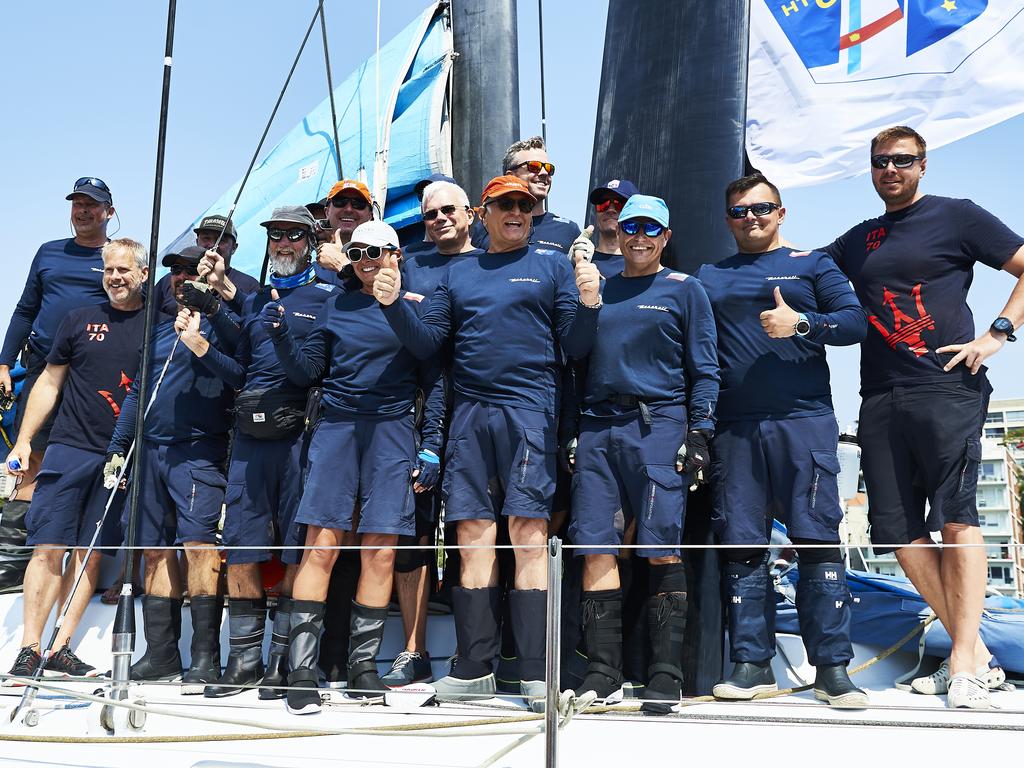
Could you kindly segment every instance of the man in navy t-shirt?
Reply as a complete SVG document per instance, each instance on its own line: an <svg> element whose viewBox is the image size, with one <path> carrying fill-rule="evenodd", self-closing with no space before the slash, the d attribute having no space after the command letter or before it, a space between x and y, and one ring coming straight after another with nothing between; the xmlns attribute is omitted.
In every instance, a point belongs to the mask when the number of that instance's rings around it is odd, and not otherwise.
<svg viewBox="0 0 1024 768"><path fill-rule="evenodd" d="M988 569L976 505L976 487L981 456L980 435L991 391L982 362L1000 350L1024 320L1024 239L971 201L923 194L918 187L927 167L925 140L911 128L899 126L882 131L871 143L871 180L886 209L881 216L858 224L825 248L852 282L870 322L861 357L862 402L858 432L864 474L870 500L871 536L875 552L895 552L898 562L953 638L951 657L934 675L913 680L912 687L922 693L949 693L949 707L988 708L988 690L1001 684L1004 675L978 635ZM984 333L974 339L974 321L966 299L977 261L1012 274L1018 282L1003 310ZM941 550L903 546L930 543L932 532L941 532L942 542L971 546Z"/></svg>
<svg viewBox="0 0 1024 768"><path fill-rule="evenodd" d="M789 537L801 547L797 608L809 662L816 668L815 697L839 708L867 707L867 696L850 682L845 666L853 656L850 638L851 605L838 529L843 514L838 491L838 427L833 411L825 345L851 345L863 340L867 321L848 280L823 252L797 253L780 245L780 226L785 216L778 189L758 172L732 182L726 189L726 219L739 252L715 264L704 264L697 273L714 308L722 377L712 475L715 486L713 519L722 543L739 546L723 551L722 575L730 637L731 674L713 687L715 697L742 701L777 688L770 664L775 653L774 594L768 572L768 544L774 516L786 524Z"/></svg>
<svg viewBox="0 0 1024 768"><path fill-rule="evenodd" d="M69 310L59 325L43 369L27 403L17 441L8 458L27 466L33 438L56 409L49 447L39 471L35 499L27 519L28 543L35 546L25 579L25 601L21 648L11 675L32 675L40 662L40 644L43 627L60 594L65 547L75 547L72 559L76 571L83 569L85 551L108 504L111 491L104 489L102 474L105 452L124 398L136 374L143 338L144 313L140 294L148 271L145 247L134 241L120 238L102 248L103 286L110 301ZM55 641L56 653L45 661L46 672L74 676L95 675L94 668L80 660L70 649L70 642L95 587L101 559L93 554L85 565L85 572ZM99 540L99 545L118 545L116 513L107 517L116 534Z"/></svg>
<svg viewBox="0 0 1024 768"><path fill-rule="evenodd" d="M619 243L619 216L629 198L639 191L631 181L623 179L611 179L603 185L597 187L589 194L589 202L594 205L597 237L597 243L593 242L591 234L582 235L570 246L570 255L574 261L581 256L590 259L605 278L621 273L624 266L624 260Z"/></svg>

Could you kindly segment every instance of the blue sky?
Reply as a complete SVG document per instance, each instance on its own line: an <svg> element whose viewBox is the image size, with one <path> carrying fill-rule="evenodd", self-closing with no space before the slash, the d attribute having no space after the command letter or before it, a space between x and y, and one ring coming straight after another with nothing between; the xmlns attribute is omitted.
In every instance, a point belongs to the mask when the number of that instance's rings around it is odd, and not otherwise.
<svg viewBox="0 0 1024 768"><path fill-rule="evenodd" d="M66 195L77 177L96 174L111 184L122 227L118 233L149 243L154 169L167 3L106 0L101 3L13 4L6 8L0 35L0 67L5 103L0 139L4 152L3 204L17 222L5 239L4 277L0 284L0 314L7 318L18 298L33 254L41 241L70 236ZM244 173L315 6L314 0L251 0L243 4L222 0L178 0L160 243L166 243ZM579 221L584 218L605 30L605 0L544 3L548 139L551 155L558 167L550 208ZM926 191L976 200L1020 233L1024 228L1019 189L1024 167L1018 143L1024 134L1024 117L1018 117L950 146L930 151ZM882 210L867 175L816 187L782 191L789 215L783 229L790 241L808 246L826 243L851 225ZM334 79L337 83L374 51L376 3L326 2ZM314 32L268 138L268 149L327 95L319 31ZM521 130L524 136L540 133L536 2L519 0ZM841 426L856 419L859 352L855 349L830 349L836 409ZM1010 275L979 267L969 301L980 329L987 326L1004 304L1013 284ZM1024 344L1008 345L991 363L995 397L1024 397ZM426 7L424 0L382 0L381 39L386 41ZM686 221L686 211L673 211L674 231L708 223Z"/></svg>

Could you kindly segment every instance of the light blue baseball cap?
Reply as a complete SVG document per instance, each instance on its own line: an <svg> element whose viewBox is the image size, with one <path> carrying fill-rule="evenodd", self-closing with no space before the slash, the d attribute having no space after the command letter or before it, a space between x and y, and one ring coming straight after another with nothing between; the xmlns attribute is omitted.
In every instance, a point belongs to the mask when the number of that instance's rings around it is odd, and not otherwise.
<svg viewBox="0 0 1024 768"><path fill-rule="evenodd" d="M640 194L635 194L629 197L618 217L619 222L637 218L648 218L660 224L665 228L669 228L669 210L664 200L657 197Z"/></svg>

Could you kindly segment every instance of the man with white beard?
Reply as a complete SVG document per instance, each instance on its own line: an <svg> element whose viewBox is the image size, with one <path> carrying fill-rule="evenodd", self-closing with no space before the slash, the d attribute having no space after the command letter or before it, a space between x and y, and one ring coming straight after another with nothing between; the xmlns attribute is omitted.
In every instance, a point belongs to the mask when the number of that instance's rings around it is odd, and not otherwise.
<svg viewBox="0 0 1024 768"><path fill-rule="evenodd" d="M270 550L232 548L239 546L300 546L304 541L304 527L293 523L302 488L306 390L290 384L259 314L265 304L278 301L289 315L288 328L296 343L301 346L324 302L342 289L317 280L311 258L315 241L315 222L305 206L276 207L270 219L262 223L268 232L269 284L245 299L241 319L241 336L231 357L198 333L199 314L184 308L178 318L182 342L212 371L240 392L236 399L237 418L228 480L223 538L227 553L230 650L226 668L219 680L205 687L204 695L213 698L236 694L261 681L260 699L283 698L286 675L288 625L291 612L291 589L301 549L284 549L280 557L287 567L274 619L269 662L265 670L261 654L266 608L259 563L270 559ZM226 314L219 305L204 306L216 331Z"/></svg>

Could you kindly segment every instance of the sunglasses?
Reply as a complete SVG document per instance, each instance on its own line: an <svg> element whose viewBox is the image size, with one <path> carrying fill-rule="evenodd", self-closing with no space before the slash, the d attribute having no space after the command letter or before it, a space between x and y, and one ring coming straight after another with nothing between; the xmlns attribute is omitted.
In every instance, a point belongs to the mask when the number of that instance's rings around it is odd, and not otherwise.
<svg viewBox="0 0 1024 768"><path fill-rule="evenodd" d="M759 217L768 215L777 209L782 208L779 204L772 202L760 202L745 206L732 206L727 209L727 213L729 217L738 220L746 218L748 211Z"/></svg>
<svg viewBox="0 0 1024 768"><path fill-rule="evenodd" d="M302 228L291 228L287 229L279 228L268 228L267 233L268 238L272 241L277 242L286 236L289 242L297 242L307 237L308 233L306 229Z"/></svg>
<svg viewBox="0 0 1024 768"><path fill-rule="evenodd" d="M903 153L899 154L877 154L871 156L871 165L876 169L886 169L891 161L896 169L903 169L910 168L916 161L925 159L921 156Z"/></svg>
<svg viewBox="0 0 1024 768"><path fill-rule="evenodd" d="M341 209L348 206L357 211L364 211L368 206L366 200L362 198L339 195L334 196L336 197L330 198L330 202L333 207Z"/></svg>
<svg viewBox="0 0 1024 768"><path fill-rule="evenodd" d="M443 214L446 218L451 218L457 210L461 209L470 210L465 206L446 205L435 209L431 209L423 212L422 219L427 222L435 221L439 214Z"/></svg>
<svg viewBox="0 0 1024 768"><path fill-rule="evenodd" d="M169 268L171 275L177 276L183 274L194 276L198 276L198 271L197 266L193 265L173 264Z"/></svg>
<svg viewBox="0 0 1024 768"><path fill-rule="evenodd" d="M385 253L394 250L393 248L371 245L364 248L355 246L351 247L347 250L346 254L352 263L358 263L364 257L372 261L376 261L382 258Z"/></svg>
<svg viewBox="0 0 1024 768"><path fill-rule="evenodd" d="M642 224L636 220L629 220L619 223L619 229L628 236L632 236L636 235L642 230L644 235L650 238L656 237L664 233L665 227L657 222L647 221Z"/></svg>
<svg viewBox="0 0 1024 768"><path fill-rule="evenodd" d="M610 197L596 203L595 206L596 211L602 213L610 210L616 213L621 212L626 202L617 197Z"/></svg>
<svg viewBox="0 0 1024 768"><path fill-rule="evenodd" d="M95 177L81 177L74 184L74 189L78 189L85 186L92 186L109 193L110 191L108 187L104 181Z"/></svg>
<svg viewBox="0 0 1024 768"><path fill-rule="evenodd" d="M544 170L549 175L553 176L555 173L555 167L552 163L533 160L519 163L508 170L516 170L525 166L530 174L537 174Z"/></svg>
<svg viewBox="0 0 1024 768"><path fill-rule="evenodd" d="M520 213L528 213L532 212L534 205L531 201L525 198L507 199L509 198L499 198L499 199L488 203L487 205L495 205L503 212L512 212L517 206Z"/></svg>

